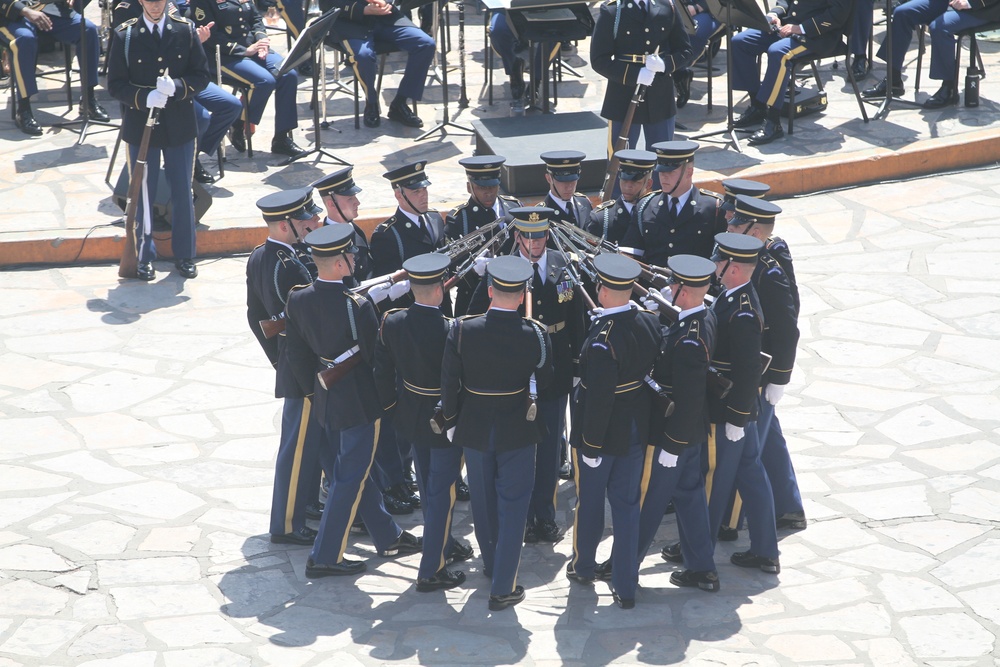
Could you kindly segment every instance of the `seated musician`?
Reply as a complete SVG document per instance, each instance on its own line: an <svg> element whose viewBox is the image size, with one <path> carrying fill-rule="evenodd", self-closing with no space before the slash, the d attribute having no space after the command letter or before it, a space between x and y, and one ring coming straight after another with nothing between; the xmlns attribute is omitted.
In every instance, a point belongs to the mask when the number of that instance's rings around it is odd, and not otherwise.
<svg viewBox="0 0 1000 667"><path fill-rule="evenodd" d="M709 40L718 30L722 24L709 13L705 0L691 0L680 3L691 18L695 26L695 32L689 35L692 55L695 61L704 56L706 63L710 66L711 55L707 50ZM694 75L692 70L689 66L676 69L672 75L677 95L676 102L678 108L683 108L689 100L691 83Z"/></svg>
<svg viewBox="0 0 1000 667"><path fill-rule="evenodd" d="M526 60L529 56L528 45L518 40L511 28L506 12L500 11L493 14L490 25L490 41L494 50L501 58L505 72L509 78L512 101L512 111L515 115L524 114L527 89L525 81ZM535 56L533 60L533 75L537 87L543 75L543 58L547 57L546 66L558 55L559 43L540 43L535 46ZM537 88L534 92L537 98L540 92Z"/></svg>

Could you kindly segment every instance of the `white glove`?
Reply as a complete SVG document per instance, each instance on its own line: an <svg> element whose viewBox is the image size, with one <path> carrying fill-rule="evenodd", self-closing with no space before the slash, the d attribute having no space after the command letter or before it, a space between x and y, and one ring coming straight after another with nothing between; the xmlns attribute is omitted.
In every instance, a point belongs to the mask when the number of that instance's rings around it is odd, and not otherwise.
<svg viewBox="0 0 1000 667"><path fill-rule="evenodd" d="M582 455L581 457L584 463L589 467L594 468L598 467L601 463L602 457L591 458Z"/></svg>
<svg viewBox="0 0 1000 667"><path fill-rule="evenodd" d="M664 450L661 450L658 456L658 461L661 466L668 468L676 467L678 460L678 456L670 453Z"/></svg>
<svg viewBox="0 0 1000 667"><path fill-rule="evenodd" d="M168 96L158 90L151 90L147 96L147 107L151 109L156 108L164 108L168 100Z"/></svg>
<svg viewBox="0 0 1000 667"><path fill-rule="evenodd" d="M376 304L386 299L389 295L390 289L390 285L386 283L373 286L369 289L367 295L370 301L374 304Z"/></svg>
<svg viewBox="0 0 1000 667"><path fill-rule="evenodd" d="M491 258L483 256L475 257L473 269L480 277L484 276L488 265Z"/></svg>
<svg viewBox="0 0 1000 667"><path fill-rule="evenodd" d="M645 296L640 299L641 304L645 309L657 312L660 304L651 297Z"/></svg>
<svg viewBox="0 0 1000 667"><path fill-rule="evenodd" d="M725 425L725 434L727 439L734 442L741 440L745 437L745 431L744 427L739 427L727 422Z"/></svg>
<svg viewBox="0 0 1000 667"><path fill-rule="evenodd" d="M446 431L446 436L449 442L453 441L454 435L456 428L457 427L452 427Z"/></svg>
<svg viewBox="0 0 1000 667"><path fill-rule="evenodd" d="M604 315L604 308L600 307L597 307L590 311L590 317L592 323Z"/></svg>
<svg viewBox="0 0 1000 667"><path fill-rule="evenodd" d="M654 79L654 72L646 67L643 67L638 74L637 79L637 84L639 85L648 86L652 84Z"/></svg>
<svg viewBox="0 0 1000 667"><path fill-rule="evenodd" d="M665 72L665 64L662 58L657 54L648 54L645 59L645 68L655 73L661 73Z"/></svg>
<svg viewBox="0 0 1000 667"><path fill-rule="evenodd" d="M769 384L765 387L764 394L764 399L773 406L776 406L777 404L783 396L784 392L784 386L782 385Z"/></svg>
<svg viewBox="0 0 1000 667"><path fill-rule="evenodd" d="M673 302L673 294L669 286L665 286L659 290L661 296L665 298L669 304Z"/></svg>
<svg viewBox="0 0 1000 667"><path fill-rule="evenodd" d="M580 384L581 380L582 379L578 376L574 376L573 381L573 385L571 386L575 387Z"/></svg>
<svg viewBox="0 0 1000 667"><path fill-rule="evenodd" d="M171 97L176 91L176 85L172 78L166 75L163 75L157 78L156 89L168 97Z"/></svg>
<svg viewBox="0 0 1000 667"><path fill-rule="evenodd" d="M393 283L388 290L388 295L391 300L396 300L407 294L410 290L410 284L409 280L403 280L397 283Z"/></svg>
<svg viewBox="0 0 1000 667"><path fill-rule="evenodd" d="M631 300L630 300L628 305L630 309L640 309L643 307L633 299Z"/></svg>

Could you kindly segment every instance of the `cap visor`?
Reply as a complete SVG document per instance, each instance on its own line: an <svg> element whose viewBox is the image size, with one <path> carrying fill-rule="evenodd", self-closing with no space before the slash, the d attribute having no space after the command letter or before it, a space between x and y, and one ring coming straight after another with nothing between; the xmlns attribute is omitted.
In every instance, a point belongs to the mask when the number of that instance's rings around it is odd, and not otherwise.
<svg viewBox="0 0 1000 667"><path fill-rule="evenodd" d="M557 181L562 182L567 182L576 181L580 179L580 173L572 173L570 174L552 174L553 178Z"/></svg>
<svg viewBox="0 0 1000 667"><path fill-rule="evenodd" d="M490 187L499 186L500 182L500 178L491 178L489 179L470 179L472 183L478 186L483 187Z"/></svg>

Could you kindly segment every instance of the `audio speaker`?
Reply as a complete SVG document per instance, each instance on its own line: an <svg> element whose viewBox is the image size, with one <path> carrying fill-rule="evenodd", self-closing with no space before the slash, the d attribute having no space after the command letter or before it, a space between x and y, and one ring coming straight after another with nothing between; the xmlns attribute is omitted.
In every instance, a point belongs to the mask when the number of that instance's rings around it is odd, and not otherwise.
<svg viewBox="0 0 1000 667"><path fill-rule="evenodd" d="M169 229L172 216L171 189L161 167L153 209L153 223L154 229ZM199 222L212 203L212 197L202 185L195 181L193 185L193 195L195 222ZM113 192L113 198L116 205L124 212L126 208L126 203L129 184L129 176L126 164L121 171Z"/></svg>

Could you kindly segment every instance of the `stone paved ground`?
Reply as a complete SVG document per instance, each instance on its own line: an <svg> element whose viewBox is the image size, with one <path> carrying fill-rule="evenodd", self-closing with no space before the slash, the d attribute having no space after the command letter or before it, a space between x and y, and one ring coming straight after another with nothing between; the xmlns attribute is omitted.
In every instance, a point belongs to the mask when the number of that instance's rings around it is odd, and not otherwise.
<svg viewBox="0 0 1000 667"><path fill-rule="evenodd" d="M783 201L779 229L795 251L803 301L798 369L780 411L806 502L810 527L782 539L782 573L776 577L732 567L727 557L748 542L722 543L716 553L723 589L715 595L669 585L670 567L654 554L645 559L637 608L627 612L615 607L606 583L585 590L563 576L571 542L525 548L519 577L528 600L512 610L490 614L479 559L467 563L468 583L453 591L419 595L413 588L418 556L381 561L363 538L352 542L349 552L369 562L369 572L355 580L305 580L306 549L270 545L265 534L280 404L269 394L273 374L247 327L243 311L245 257L205 261L199 279L185 283L170 273L153 284L117 283L113 266L7 271L0 280L0 666L156 667L442 664L596 665L601 664L971 666L1000 666L1000 481L1000 282L992 269L1000 262L997 171L990 169ZM459 502L455 522L458 534L472 541L468 505ZM573 492L565 482L559 494L560 521L570 523ZM673 520L667 517L653 550L676 535Z"/></svg>

